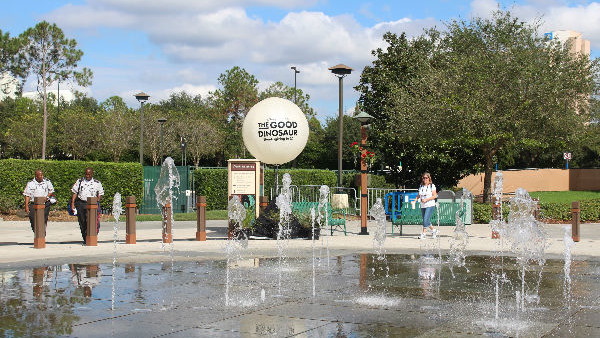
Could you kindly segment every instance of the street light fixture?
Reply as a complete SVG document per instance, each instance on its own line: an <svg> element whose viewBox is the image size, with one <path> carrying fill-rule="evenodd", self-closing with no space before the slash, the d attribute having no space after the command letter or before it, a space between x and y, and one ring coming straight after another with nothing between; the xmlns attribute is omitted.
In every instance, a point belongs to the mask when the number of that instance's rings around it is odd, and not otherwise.
<svg viewBox="0 0 600 338"><path fill-rule="evenodd" d="M367 172L366 155L367 127L374 117L364 112L361 112L353 117L361 123L361 147L362 149L360 157L361 159L361 174L360 178L361 188L361 201L360 205L361 211L361 231L358 235L368 235L367 226L367 209L368 205L367 197L368 199L367 184Z"/></svg>
<svg viewBox="0 0 600 338"><path fill-rule="evenodd" d="M160 143L159 154L161 162L162 162L163 158L163 127L164 123L168 120L165 118L160 118L157 120L160 124Z"/></svg>
<svg viewBox="0 0 600 338"><path fill-rule="evenodd" d="M296 75L301 72L300 71L296 69L298 68L296 66L292 66L291 69L294 70L294 103L297 104L297 98Z"/></svg>
<svg viewBox="0 0 600 338"><path fill-rule="evenodd" d="M338 77L339 81L339 121L338 150L338 179L337 186L340 187L342 186L342 150L343 128L343 78L351 73L353 69L347 66L342 64L338 64L338 65L328 68L334 75Z"/></svg>
<svg viewBox="0 0 600 338"><path fill-rule="evenodd" d="M184 137L182 136L181 135L181 140L182 158L182 166L186 166L187 165L186 156L186 141Z"/></svg>
<svg viewBox="0 0 600 338"><path fill-rule="evenodd" d="M143 109L144 103L148 100L150 96L144 92L140 92L140 93L134 95L136 99L140 102L141 106L140 111L140 138L139 153L140 163L143 167Z"/></svg>

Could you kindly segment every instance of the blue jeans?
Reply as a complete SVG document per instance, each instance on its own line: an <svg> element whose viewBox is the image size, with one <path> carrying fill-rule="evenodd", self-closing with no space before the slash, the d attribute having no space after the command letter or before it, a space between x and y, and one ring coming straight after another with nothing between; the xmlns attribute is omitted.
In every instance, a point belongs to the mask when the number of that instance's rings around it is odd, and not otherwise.
<svg viewBox="0 0 600 338"><path fill-rule="evenodd" d="M431 220L430 222L431 216L435 207L433 205L432 207L422 208L421 207L421 211L423 218L423 227L426 228L430 226L431 226Z"/></svg>

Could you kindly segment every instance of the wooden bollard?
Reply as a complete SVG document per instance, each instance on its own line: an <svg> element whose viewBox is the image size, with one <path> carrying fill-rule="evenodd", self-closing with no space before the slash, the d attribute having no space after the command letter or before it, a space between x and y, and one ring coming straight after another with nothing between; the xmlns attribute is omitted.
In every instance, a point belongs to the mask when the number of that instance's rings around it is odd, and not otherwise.
<svg viewBox="0 0 600 338"><path fill-rule="evenodd" d="M494 197L492 207L492 218L495 220L500 220L502 216L501 213L501 206L502 200L503 199ZM499 239L500 235L498 231L492 230L491 238L494 239Z"/></svg>
<svg viewBox="0 0 600 338"><path fill-rule="evenodd" d="M87 211L87 227L86 242L86 246L97 246L98 222L97 224L98 210L98 201L97 197L87 197L87 203L86 207Z"/></svg>
<svg viewBox="0 0 600 338"><path fill-rule="evenodd" d="M196 241L206 241L206 207L207 205L205 196L197 196L196 198L197 220L197 224Z"/></svg>
<svg viewBox="0 0 600 338"><path fill-rule="evenodd" d="M571 212L572 216L572 238L574 242L579 242L580 240L580 234L579 230L580 226L580 202L575 200L572 204Z"/></svg>
<svg viewBox="0 0 600 338"><path fill-rule="evenodd" d="M367 255L365 254L360 254L359 275L359 287L364 290L367 286L366 280L367 274Z"/></svg>
<svg viewBox="0 0 600 338"><path fill-rule="evenodd" d="M265 210L268 205L269 201L267 196L260 196L259 201L259 211L261 215Z"/></svg>
<svg viewBox="0 0 600 338"><path fill-rule="evenodd" d="M34 248L38 249L45 248L45 214L45 205L46 197L35 197L33 206L34 210Z"/></svg>
<svg viewBox="0 0 600 338"><path fill-rule="evenodd" d="M43 293L44 279L47 269L46 267L39 267L37 268L33 268L33 274L32 278L33 286L33 294L36 298L40 299ZM42 198L45 200L44 196Z"/></svg>
<svg viewBox="0 0 600 338"><path fill-rule="evenodd" d="M125 209L126 221L126 244L136 244L136 201L135 196L127 196L126 199Z"/></svg>
<svg viewBox="0 0 600 338"><path fill-rule="evenodd" d="M162 242L165 243L172 243L173 239L172 238L172 232L171 211L171 203L166 203L162 210L163 212L162 219L163 217Z"/></svg>
<svg viewBox="0 0 600 338"><path fill-rule="evenodd" d="M536 220L539 220L540 218L540 207L539 200L540 199L536 198L531 199L535 202L534 210L533 211L533 215Z"/></svg>
<svg viewBox="0 0 600 338"><path fill-rule="evenodd" d="M135 272L135 266L136 268L135 264L126 264L125 267L125 273L130 273Z"/></svg>

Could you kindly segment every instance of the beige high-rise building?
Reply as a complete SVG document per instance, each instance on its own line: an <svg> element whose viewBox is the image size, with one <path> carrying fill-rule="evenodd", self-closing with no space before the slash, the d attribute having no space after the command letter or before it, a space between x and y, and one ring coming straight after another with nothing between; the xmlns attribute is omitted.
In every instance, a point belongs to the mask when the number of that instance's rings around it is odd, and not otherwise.
<svg viewBox="0 0 600 338"><path fill-rule="evenodd" d="M556 39L563 43L569 43L570 47L570 51L573 55L579 53L585 55L590 56L590 40L583 39L581 33L575 31L567 30L560 30L543 34L548 39Z"/></svg>

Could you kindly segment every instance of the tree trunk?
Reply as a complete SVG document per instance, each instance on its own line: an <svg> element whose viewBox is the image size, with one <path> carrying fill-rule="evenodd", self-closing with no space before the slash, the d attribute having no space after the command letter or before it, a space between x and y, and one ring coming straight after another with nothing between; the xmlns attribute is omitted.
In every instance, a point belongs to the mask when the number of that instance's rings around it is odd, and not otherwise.
<svg viewBox="0 0 600 338"><path fill-rule="evenodd" d="M47 130L47 93L46 70L46 63L44 62L42 67L43 79L43 95L42 99L43 103L43 122L42 139L41 160L45 160L46 156Z"/></svg>
<svg viewBox="0 0 600 338"><path fill-rule="evenodd" d="M483 197L483 202L486 203L490 202L492 171L493 173L493 157L496 153L495 149L490 151L486 151L485 160L484 180Z"/></svg>

